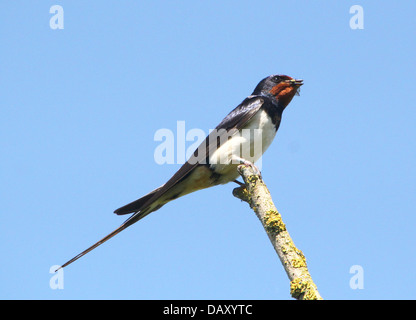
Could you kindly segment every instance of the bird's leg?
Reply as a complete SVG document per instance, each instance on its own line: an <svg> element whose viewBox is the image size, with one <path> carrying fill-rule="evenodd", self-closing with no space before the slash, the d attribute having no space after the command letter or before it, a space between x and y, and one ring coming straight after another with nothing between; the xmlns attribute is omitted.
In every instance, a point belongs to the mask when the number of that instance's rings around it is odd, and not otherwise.
<svg viewBox="0 0 416 320"><path fill-rule="evenodd" d="M237 180L232 181L241 186L245 186L245 184Z"/></svg>

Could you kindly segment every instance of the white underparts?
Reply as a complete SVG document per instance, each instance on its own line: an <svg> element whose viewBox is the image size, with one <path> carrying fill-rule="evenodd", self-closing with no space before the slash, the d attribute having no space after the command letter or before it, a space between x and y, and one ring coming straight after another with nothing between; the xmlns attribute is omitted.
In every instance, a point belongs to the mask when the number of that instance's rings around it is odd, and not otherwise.
<svg viewBox="0 0 416 320"><path fill-rule="evenodd" d="M209 155L209 159L210 167L217 173L223 175L221 183L226 183L234 180L239 176L235 168L241 163L241 159L243 159L253 163L257 162L270 145L272 142L276 134L276 128L268 114L264 110L260 110L247 124L242 130L234 132L231 138L227 136L225 137L225 141L220 143L220 147Z"/></svg>

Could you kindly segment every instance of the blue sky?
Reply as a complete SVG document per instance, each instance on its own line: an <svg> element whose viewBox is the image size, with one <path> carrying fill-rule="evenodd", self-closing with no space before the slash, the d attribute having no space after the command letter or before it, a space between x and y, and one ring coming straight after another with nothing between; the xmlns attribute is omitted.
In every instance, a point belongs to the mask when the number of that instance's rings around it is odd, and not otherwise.
<svg viewBox="0 0 416 320"><path fill-rule="evenodd" d="M278 73L304 79L305 84L286 110L276 139L263 158L263 177L295 243L305 254L310 272L322 296L328 299L415 299L415 266L416 148L415 109L416 3L412 1L284 1L224 1L219 6L200 1L2 1L0 5L0 93L0 164L1 242L0 299L290 299L288 279L261 225L249 207L231 195L234 184L207 189L176 200L126 230L64 270L64 289L50 288L50 266L63 263L120 225L126 218L113 215L113 210L143 195L162 184L179 168L179 164L159 165L154 161L155 132L162 128L176 130L177 121L185 121L186 129L198 128L207 132L218 124L226 114L251 93L257 83L267 75ZM51 30L49 7L58 3L64 10L64 30ZM364 30L352 30L349 25L351 5L362 5L364 12ZM355 265L362 266L364 289L350 289L350 268Z"/></svg>

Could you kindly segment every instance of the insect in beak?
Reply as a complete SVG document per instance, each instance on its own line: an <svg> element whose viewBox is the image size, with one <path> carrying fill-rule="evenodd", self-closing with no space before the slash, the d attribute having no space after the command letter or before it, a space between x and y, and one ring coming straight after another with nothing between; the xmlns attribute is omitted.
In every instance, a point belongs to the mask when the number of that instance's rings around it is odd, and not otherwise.
<svg viewBox="0 0 416 320"><path fill-rule="evenodd" d="M297 87L296 93L294 93L298 96L300 96L300 86L304 85L303 84L303 79L292 79L291 81L290 79L290 83L294 86Z"/></svg>

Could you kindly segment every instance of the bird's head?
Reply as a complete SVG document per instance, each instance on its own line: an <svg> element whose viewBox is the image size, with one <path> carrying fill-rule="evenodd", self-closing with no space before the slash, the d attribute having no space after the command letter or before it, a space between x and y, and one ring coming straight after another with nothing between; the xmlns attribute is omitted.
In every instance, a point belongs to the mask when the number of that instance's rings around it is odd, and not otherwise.
<svg viewBox="0 0 416 320"><path fill-rule="evenodd" d="M289 76L285 75L272 75L260 81L253 92L253 95L259 95L270 96L277 100L278 104L284 108L290 103L295 94L299 94L299 90L301 85L303 85L303 80L299 79L295 79Z"/></svg>

